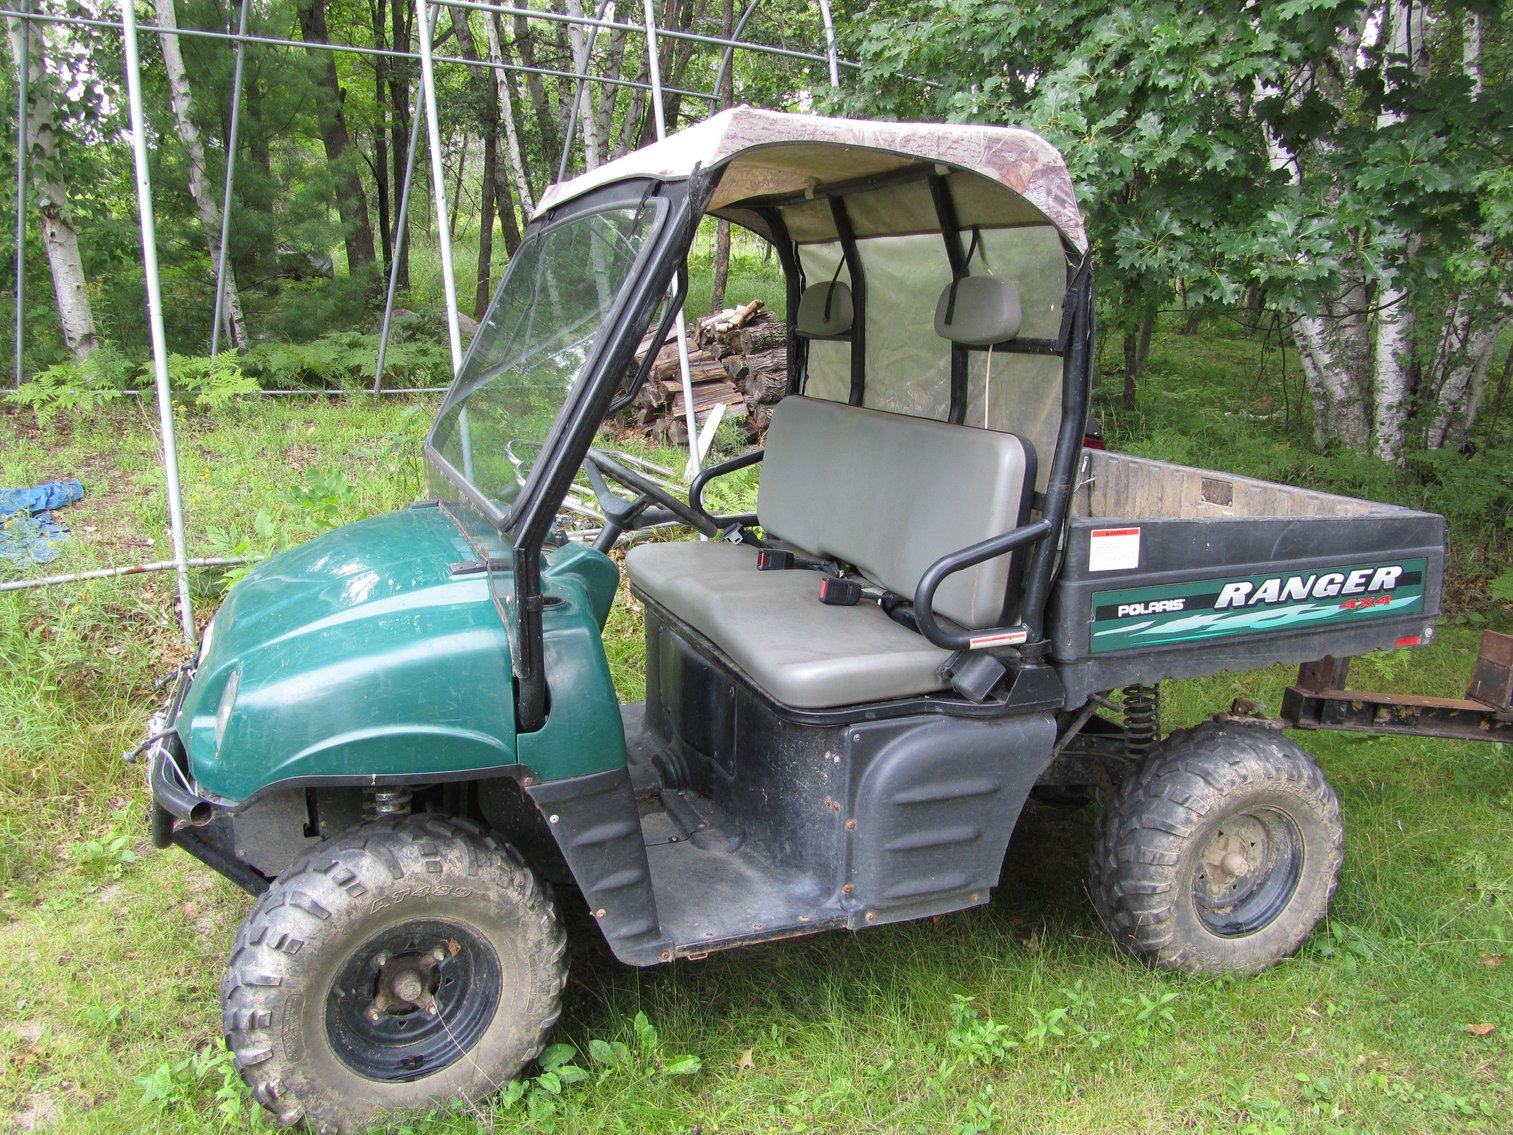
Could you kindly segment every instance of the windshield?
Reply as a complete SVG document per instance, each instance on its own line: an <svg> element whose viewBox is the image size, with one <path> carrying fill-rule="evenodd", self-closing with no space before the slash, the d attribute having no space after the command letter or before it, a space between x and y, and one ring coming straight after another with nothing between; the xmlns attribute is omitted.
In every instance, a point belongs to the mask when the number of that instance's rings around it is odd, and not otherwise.
<svg viewBox="0 0 1513 1135"><path fill-rule="evenodd" d="M513 256L505 279L476 335L468 357L430 436L432 447L468 485L505 514L515 503L539 454L589 358L640 253L655 228L656 208L649 206L626 206L576 216L530 235Z"/></svg>

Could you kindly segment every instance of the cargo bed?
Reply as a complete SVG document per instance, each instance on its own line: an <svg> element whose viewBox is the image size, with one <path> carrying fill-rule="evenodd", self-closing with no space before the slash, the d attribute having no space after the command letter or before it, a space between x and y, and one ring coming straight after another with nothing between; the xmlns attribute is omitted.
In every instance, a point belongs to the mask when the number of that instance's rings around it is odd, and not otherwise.
<svg viewBox="0 0 1513 1135"><path fill-rule="evenodd" d="M1110 452L1088 450L1085 455L1048 622L1054 657L1072 707L1093 693L1135 683L1339 656L1428 641L1441 606L1444 563L1444 520L1439 515Z"/></svg>

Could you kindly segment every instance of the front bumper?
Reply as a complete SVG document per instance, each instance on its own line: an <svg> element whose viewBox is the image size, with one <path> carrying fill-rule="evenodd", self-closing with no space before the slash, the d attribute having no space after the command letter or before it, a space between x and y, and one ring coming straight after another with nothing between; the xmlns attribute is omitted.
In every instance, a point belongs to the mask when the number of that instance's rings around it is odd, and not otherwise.
<svg viewBox="0 0 1513 1135"><path fill-rule="evenodd" d="M150 825L152 843L160 849L176 844L250 893L257 895L268 888L269 879L236 856L234 848L230 805L201 796L188 769L187 753L174 724L195 675L192 664L180 667L169 679L169 694L163 706L149 719L147 738L137 751L145 758L148 784L152 799Z"/></svg>

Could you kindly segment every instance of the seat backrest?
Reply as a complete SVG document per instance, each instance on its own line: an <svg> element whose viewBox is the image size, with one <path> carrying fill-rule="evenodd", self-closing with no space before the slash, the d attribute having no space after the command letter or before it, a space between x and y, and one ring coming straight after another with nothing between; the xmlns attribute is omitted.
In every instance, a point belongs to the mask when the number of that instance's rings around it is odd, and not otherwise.
<svg viewBox="0 0 1513 1135"><path fill-rule="evenodd" d="M954 281L944 289L938 300L934 323L937 335L958 345L984 347L1011 340L1019 334L1022 322L1022 307L1017 285L1004 278L988 276L965 276Z"/></svg>
<svg viewBox="0 0 1513 1135"><path fill-rule="evenodd" d="M1028 442L1014 435L791 395L776 405L767 436L757 508L761 526L770 534L816 556L831 557L858 568L870 581L911 599L922 573L938 558L1024 523L1035 478L1035 454ZM971 629L996 625L1002 619L1012 562L1006 555L952 575L936 593L935 611Z"/></svg>
<svg viewBox="0 0 1513 1135"><path fill-rule="evenodd" d="M849 336L854 320L854 302L849 286L837 280L813 285L805 289L800 299L797 316L794 322L794 333L801 338L833 339Z"/></svg>

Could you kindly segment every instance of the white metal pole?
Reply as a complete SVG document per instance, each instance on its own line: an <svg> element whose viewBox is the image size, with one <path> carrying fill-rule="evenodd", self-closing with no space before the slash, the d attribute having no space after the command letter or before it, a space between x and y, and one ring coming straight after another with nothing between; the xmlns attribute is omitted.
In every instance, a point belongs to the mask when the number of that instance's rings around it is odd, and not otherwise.
<svg viewBox="0 0 1513 1135"><path fill-rule="evenodd" d="M24 364L23 345L24 340L25 276L25 228L28 198L27 188L29 155L29 96L28 92L31 45L30 0L22 0L19 14L21 51L17 81L17 131L15 218L14 340L14 381L17 388L22 385Z"/></svg>
<svg viewBox="0 0 1513 1135"><path fill-rule="evenodd" d="M685 321L681 306L674 319L682 387L685 401L685 415L689 449L689 456L685 473L691 480L700 468L697 415L695 410ZM665 138L666 127L653 0L642 0L647 42L649 78L651 82L656 134L659 141Z"/></svg>
<svg viewBox="0 0 1513 1135"><path fill-rule="evenodd" d="M838 57L837 52L832 12L829 0L819 0L826 39L829 70L832 86L838 89L839 85Z"/></svg>
<svg viewBox="0 0 1513 1135"><path fill-rule="evenodd" d="M126 77L145 278L156 391L163 448L163 466L170 517L173 557L178 579L180 618L185 641L193 646L197 637L189 585L189 571L170 388L155 235L155 222L149 175L134 0L121 0Z"/></svg>
<svg viewBox="0 0 1513 1135"><path fill-rule="evenodd" d="M450 237L447 226L448 212L433 69L431 7L429 0L417 0L423 97L432 167L433 191L435 204L453 376L457 374L461 367L462 351Z"/></svg>
<svg viewBox="0 0 1513 1135"><path fill-rule="evenodd" d="M417 91L406 161L405 174L394 229L390 270L372 390L376 394L382 391L382 380L392 322L400 264L408 239L408 212L413 184L424 96L423 92Z"/></svg>

